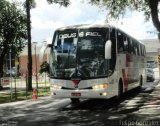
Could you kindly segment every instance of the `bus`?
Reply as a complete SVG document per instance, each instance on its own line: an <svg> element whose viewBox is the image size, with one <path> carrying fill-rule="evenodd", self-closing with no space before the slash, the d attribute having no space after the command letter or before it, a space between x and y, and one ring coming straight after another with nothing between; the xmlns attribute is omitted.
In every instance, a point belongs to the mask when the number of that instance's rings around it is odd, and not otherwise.
<svg viewBox="0 0 160 126"><path fill-rule="evenodd" d="M120 99L124 93L132 89L137 87L141 87L144 82L146 82L146 69L145 71L146 63L146 53L145 46L140 42L135 39L121 30L115 27L108 25L93 25L86 24L82 25L67 26L58 29L54 32L52 44L49 44L50 50L50 86L51 93L54 98L70 98L72 102L79 101L80 98L89 98L107 99L115 96Z"/></svg>

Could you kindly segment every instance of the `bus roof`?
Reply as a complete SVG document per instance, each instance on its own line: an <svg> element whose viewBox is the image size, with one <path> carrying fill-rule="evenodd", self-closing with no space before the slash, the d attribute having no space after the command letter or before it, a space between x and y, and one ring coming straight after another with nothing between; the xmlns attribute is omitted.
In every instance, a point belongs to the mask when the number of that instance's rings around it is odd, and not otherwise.
<svg viewBox="0 0 160 126"><path fill-rule="evenodd" d="M98 24L82 24L78 25L72 25L59 28L56 30L58 31L70 29L79 29L92 28L107 28L112 27L110 25Z"/></svg>
<svg viewBox="0 0 160 126"><path fill-rule="evenodd" d="M122 30L118 28L117 28L114 26L107 24L81 24L77 25L73 25L62 27L55 30L57 31L61 31L71 29L79 29L94 28L111 28L112 30L112 28L121 32L125 34L129 37L137 41L143 45L145 45L140 41L139 41L133 37Z"/></svg>

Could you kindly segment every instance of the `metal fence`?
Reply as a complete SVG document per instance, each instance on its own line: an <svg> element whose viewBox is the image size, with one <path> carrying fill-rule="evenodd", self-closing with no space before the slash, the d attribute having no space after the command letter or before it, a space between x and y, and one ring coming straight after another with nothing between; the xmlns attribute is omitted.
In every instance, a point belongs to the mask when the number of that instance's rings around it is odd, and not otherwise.
<svg viewBox="0 0 160 126"><path fill-rule="evenodd" d="M10 77L12 78L8 77L4 77L6 78L1 78L1 81L0 81L3 88L3 89L0 90L0 103L8 102L13 101L21 100L26 99L31 99L33 94L33 92L31 91L27 91L26 86L27 88L27 82L25 77ZM50 90L49 87L50 89L49 77L48 77L45 75L38 75L38 89L36 89L37 91L37 96L45 96L50 95L49 92L50 94ZM36 78L34 75L32 78L32 86L34 90L36 87Z"/></svg>

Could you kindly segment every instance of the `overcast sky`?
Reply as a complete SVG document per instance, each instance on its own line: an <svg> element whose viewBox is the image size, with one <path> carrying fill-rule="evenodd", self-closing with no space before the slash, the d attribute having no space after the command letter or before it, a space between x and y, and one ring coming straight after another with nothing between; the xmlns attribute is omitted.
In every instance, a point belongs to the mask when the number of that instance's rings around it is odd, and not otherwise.
<svg viewBox="0 0 160 126"><path fill-rule="evenodd" d="M47 43L51 42L52 37L55 30L57 28L69 25L77 24L96 23L104 23L106 19L106 14L105 12L100 10L98 7L89 5L86 1L87 0L83 0L84 2L81 0L71 0L71 4L69 7L65 8L66 7L61 7L57 4L54 4L50 5L45 1L47 0L36 0L36 8L35 8L31 10L32 32L32 41L36 41L40 43L45 40L49 41ZM129 34L137 39L149 39L156 38L156 36L152 34L147 33L147 31L155 31L155 29L152 24L152 22L147 22L147 24L144 20L143 15L137 12L126 12L128 13L124 16L123 20L117 21L113 23L115 26L120 28Z"/></svg>

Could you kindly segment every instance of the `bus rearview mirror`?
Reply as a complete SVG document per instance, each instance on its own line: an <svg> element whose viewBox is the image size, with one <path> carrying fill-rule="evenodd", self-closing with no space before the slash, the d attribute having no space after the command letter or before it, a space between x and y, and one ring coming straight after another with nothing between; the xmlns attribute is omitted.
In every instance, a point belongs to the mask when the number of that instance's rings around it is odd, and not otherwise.
<svg viewBox="0 0 160 126"><path fill-rule="evenodd" d="M111 48L112 44L111 40L107 40L109 41L106 41L105 46L105 59L111 59Z"/></svg>

